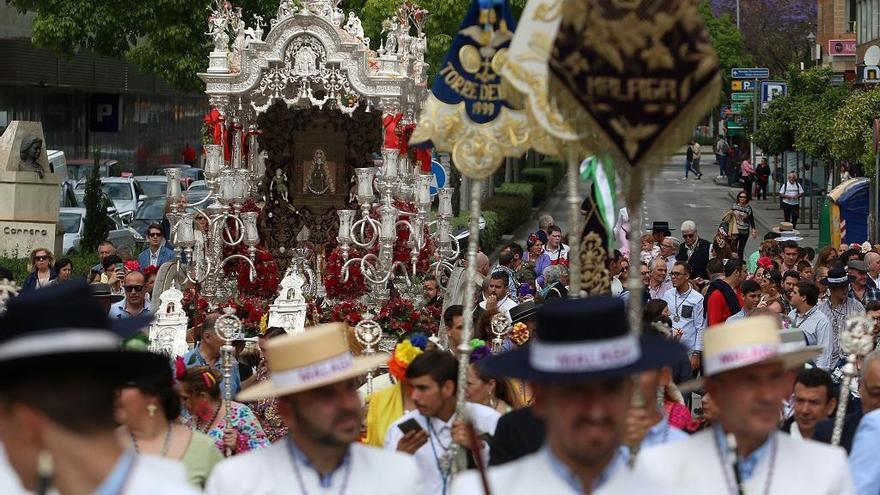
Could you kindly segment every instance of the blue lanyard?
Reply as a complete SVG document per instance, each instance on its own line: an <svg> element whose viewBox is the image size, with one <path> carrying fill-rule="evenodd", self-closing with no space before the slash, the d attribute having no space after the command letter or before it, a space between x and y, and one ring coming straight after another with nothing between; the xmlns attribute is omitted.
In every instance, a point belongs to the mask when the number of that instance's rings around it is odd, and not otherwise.
<svg viewBox="0 0 880 495"><path fill-rule="evenodd" d="M434 430L433 425L429 417L425 417L425 419L429 429L429 439L432 451L438 470L440 473L442 484L442 494L445 495L447 490L448 481L450 476L451 468L451 458L448 467L444 469L437 454L437 451L432 437L437 436L437 441L440 446L444 447L438 436ZM450 443L450 447L445 447L444 456L451 446Z"/></svg>

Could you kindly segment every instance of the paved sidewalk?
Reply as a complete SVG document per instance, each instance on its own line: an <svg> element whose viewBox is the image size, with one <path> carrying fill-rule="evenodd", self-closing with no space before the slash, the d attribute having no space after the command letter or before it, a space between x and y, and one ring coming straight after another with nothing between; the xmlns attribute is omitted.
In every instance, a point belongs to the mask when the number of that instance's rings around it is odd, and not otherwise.
<svg viewBox="0 0 880 495"><path fill-rule="evenodd" d="M783 212L782 212L779 198L768 196L768 200L759 200L753 199L750 203L753 209L759 237L759 240L763 238L763 235L784 220ZM798 243L803 247L809 246L814 248L818 245L819 239L819 225L815 218L813 224L813 229L809 229L809 219L805 222L800 219L797 228L803 240ZM732 202L735 202L739 189L735 188L729 188L729 195ZM815 201L825 196L817 196L814 200ZM807 209L802 209L802 215L806 213ZM726 184L722 187L727 187Z"/></svg>

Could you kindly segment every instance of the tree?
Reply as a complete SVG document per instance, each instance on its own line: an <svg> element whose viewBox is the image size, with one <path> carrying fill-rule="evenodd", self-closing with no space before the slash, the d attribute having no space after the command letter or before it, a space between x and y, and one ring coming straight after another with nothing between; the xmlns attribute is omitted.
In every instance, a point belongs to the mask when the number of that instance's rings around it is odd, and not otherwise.
<svg viewBox="0 0 880 495"><path fill-rule="evenodd" d="M757 0L747 1L739 1L742 36L746 52L752 56L756 65L770 68L771 74L780 75L784 74L790 64L808 60L809 49L808 34L816 31L818 8L816 0ZM712 10L717 15L735 16L737 0L712 0Z"/></svg>
<svg viewBox="0 0 880 495"><path fill-rule="evenodd" d="M51 50L61 56L72 56L78 49L86 49L103 56L127 60L146 73L158 75L180 90L187 91L201 91L205 85L197 78L197 73L205 71L211 46L206 35L208 10L215 0L150 0L128 1L106 0L8 0L20 11L35 12L32 41L37 46ZM266 20L274 16L279 0L236 0L235 4L243 9L244 18L252 25L253 14L261 14Z"/></svg>
<svg viewBox="0 0 880 495"><path fill-rule="evenodd" d="M698 7L705 23L714 48L718 57L724 83L725 92L729 94L730 88L729 82L730 80L731 68L751 65L751 58L744 50L744 45L742 37L730 15L724 14L717 16L713 13L709 0L702 0Z"/></svg>
<svg viewBox="0 0 880 495"><path fill-rule="evenodd" d="M101 153L99 148L94 149L94 165L86 181L84 196L84 204L86 211L83 230L83 235L79 245L80 252L94 252L100 243L106 239L110 229L111 220L107 214L107 206L102 191L100 177L100 157Z"/></svg>
<svg viewBox="0 0 880 495"><path fill-rule="evenodd" d="M833 117L833 121L829 127L831 148L834 157L840 160L858 162L862 164L867 175L873 172L874 164L874 156L872 148L872 135L873 119L880 115L880 88L863 91L854 91L846 100Z"/></svg>

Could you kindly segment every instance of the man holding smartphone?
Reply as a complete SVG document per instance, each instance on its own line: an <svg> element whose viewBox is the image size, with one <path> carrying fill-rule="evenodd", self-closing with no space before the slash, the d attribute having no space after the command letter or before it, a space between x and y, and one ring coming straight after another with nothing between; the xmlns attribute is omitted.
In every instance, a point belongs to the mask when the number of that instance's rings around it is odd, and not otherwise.
<svg viewBox="0 0 880 495"><path fill-rule="evenodd" d="M412 391L412 398L418 408L406 414L390 426L386 434L384 446L385 450L403 452L414 456L422 474L424 489L420 494L431 495L445 495L450 493L453 471L453 444L459 444L470 452L471 444L464 425L456 413L456 393L458 370L458 361L452 354L438 349L422 353L412 361L406 371L406 379ZM479 436L493 435L500 414L492 408L479 404L467 402L465 406L467 415ZM479 451L483 458L484 464L488 464L489 448L485 439L481 439Z"/></svg>

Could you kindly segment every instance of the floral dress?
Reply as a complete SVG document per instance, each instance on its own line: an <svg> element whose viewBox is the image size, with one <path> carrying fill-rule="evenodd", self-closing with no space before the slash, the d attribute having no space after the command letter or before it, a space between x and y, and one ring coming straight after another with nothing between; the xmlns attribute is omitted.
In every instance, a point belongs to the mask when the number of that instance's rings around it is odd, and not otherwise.
<svg viewBox="0 0 880 495"><path fill-rule="evenodd" d="M236 455L249 451L269 446L270 442L257 418L249 407L241 403L231 402L231 423L238 436ZM201 430L212 439L219 450L225 453L225 446L223 439L226 424L225 411L221 410L220 417L213 427L207 431ZM187 422L187 426L193 429L197 429L194 417L190 416Z"/></svg>
<svg viewBox="0 0 880 495"><path fill-rule="evenodd" d="M277 440L286 437L288 433L288 428L283 422L277 411L277 399L273 397L269 398L261 399L252 404L253 411L260 423L269 441L273 443ZM256 371L256 381L261 382L266 381L269 377L269 370L262 360Z"/></svg>

